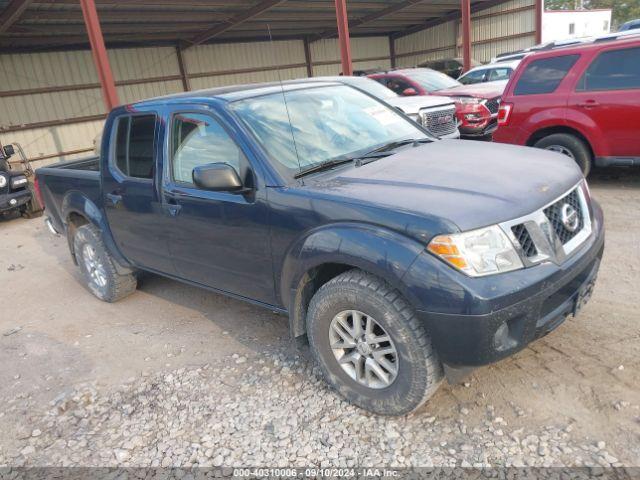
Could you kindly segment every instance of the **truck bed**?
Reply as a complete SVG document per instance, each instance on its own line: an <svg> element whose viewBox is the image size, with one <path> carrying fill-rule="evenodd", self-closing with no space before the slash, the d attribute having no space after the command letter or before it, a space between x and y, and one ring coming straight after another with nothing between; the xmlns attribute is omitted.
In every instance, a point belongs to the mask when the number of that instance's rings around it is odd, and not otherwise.
<svg viewBox="0 0 640 480"><path fill-rule="evenodd" d="M76 194L81 194L96 205L100 205L101 199L101 193L99 163L99 157L93 156L67 162L62 162L37 169L36 174L46 207L46 213L50 218L58 231L62 231L63 218L61 214L63 201L67 195Z"/></svg>

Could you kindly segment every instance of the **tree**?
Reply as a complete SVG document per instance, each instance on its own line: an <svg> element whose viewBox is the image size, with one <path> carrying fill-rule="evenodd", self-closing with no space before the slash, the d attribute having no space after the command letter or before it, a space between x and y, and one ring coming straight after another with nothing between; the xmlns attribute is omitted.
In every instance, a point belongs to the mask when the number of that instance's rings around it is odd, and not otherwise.
<svg viewBox="0 0 640 480"><path fill-rule="evenodd" d="M545 0L545 8L551 10L566 10L579 9L583 8L587 10L594 9L601 9L605 8L612 9L612 24L618 26L627 21L640 18L640 0L549 0Z"/></svg>

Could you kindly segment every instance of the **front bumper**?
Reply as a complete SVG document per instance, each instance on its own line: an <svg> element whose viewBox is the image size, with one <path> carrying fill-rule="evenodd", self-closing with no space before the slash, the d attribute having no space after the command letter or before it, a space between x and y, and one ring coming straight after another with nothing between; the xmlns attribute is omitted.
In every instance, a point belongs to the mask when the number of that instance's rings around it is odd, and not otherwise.
<svg viewBox="0 0 640 480"><path fill-rule="evenodd" d="M477 124L468 123L467 121L459 126L460 133L462 137L469 138L484 137L493 134L497 130L498 126L497 119L495 118L490 118L489 120L481 122Z"/></svg>
<svg viewBox="0 0 640 480"><path fill-rule="evenodd" d="M31 199L31 194L29 190L25 189L20 191L3 194L0 194L0 211L8 211L13 210L22 206L28 203Z"/></svg>
<svg viewBox="0 0 640 480"><path fill-rule="evenodd" d="M455 368L474 367L490 364L513 354L556 328L570 315L575 315L577 311L588 299L593 288L604 249L604 230L601 210L594 201L593 234L563 265L542 264L532 267L491 277L473 278L466 277L454 283L452 275L440 275L438 279L443 294L449 298L440 302L439 311L418 309L418 315L425 324L435 348L444 364ZM424 274L417 260L404 278L410 285L414 274ZM414 294L421 295L420 304L425 305L425 295L433 297L433 292L413 290Z"/></svg>

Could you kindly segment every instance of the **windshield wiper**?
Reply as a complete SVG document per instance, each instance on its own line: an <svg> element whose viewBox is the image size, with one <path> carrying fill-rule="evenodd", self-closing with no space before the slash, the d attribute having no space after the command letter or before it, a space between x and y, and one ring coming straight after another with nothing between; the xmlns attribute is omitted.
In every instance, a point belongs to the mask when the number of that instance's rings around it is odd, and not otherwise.
<svg viewBox="0 0 640 480"><path fill-rule="evenodd" d="M339 165L352 162L354 159L353 157L345 158L344 157L330 160L317 164L308 167L301 170L293 176L297 179L308 174L309 174L329 169Z"/></svg>
<svg viewBox="0 0 640 480"><path fill-rule="evenodd" d="M415 145L428 142L432 142L432 140L428 138L421 139L408 139L391 142L375 149L363 155L357 157L356 162L356 167L362 166L384 157L391 155L391 151L399 147L406 145L413 144Z"/></svg>

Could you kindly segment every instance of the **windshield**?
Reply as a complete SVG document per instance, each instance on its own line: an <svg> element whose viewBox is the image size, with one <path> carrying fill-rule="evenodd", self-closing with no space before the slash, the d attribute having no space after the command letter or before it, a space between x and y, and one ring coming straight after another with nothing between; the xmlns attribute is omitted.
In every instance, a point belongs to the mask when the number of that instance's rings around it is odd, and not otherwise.
<svg viewBox="0 0 640 480"><path fill-rule="evenodd" d="M374 80L366 78L366 79L363 78L350 84L378 98L385 100L396 98L399 96L396 93L380 83ZM344 82L348 84L350 82Z"/></svg>
<svg viewBox="0 0 640 480"><path fill-rule="evenodd" d="M429 69L414 69L416 70L404 71L401 73L421 86L421 87L430 92L456 87L461 85L460 83L445 74Z"/></svg>
<svg viewBox="0 0 640 480"><path fill-rule="evenodd" d="M234 102L230 107L250 129L280 172L291 178L299 171L321 163L340 158L356 157L384 145L403 139L425 139L429 137L412 122L373 98L349 86L344 85L309 88L286 92L286 108L282 92Z"/></svg>

